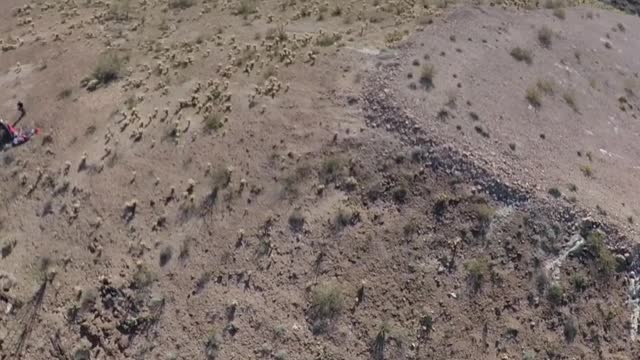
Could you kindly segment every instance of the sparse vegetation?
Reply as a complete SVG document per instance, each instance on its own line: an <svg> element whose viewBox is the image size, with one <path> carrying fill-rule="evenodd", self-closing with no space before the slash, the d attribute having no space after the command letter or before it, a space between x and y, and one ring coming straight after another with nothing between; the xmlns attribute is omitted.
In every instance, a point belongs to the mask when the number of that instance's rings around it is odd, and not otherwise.
<svg viewBox="0 0 640 360"><path fill-rule="evenodd" d="M553 32L551 29L546 26L544 26L538 30L538 40L541 46L548 49L551 48L552 44Z"/></svg>
<svg viewBox="0 0 640 360"><path fill-rule="evenodd" d="M532 54L530 50L518 47L516 47L511 50L510 55L515 59L518 61L527 63L528 65L532 64L533 59Z"/></svg>
<svg viewBox="0 0 640 360"><path fill-rule="evenodd" d="M488 260L485 258L478 258L480 259L471 260L465 264L465 268L467 272L467 279L471 288L473 292L477 292L481 289L484 282L487 278L489 274L490 269Z"/></svg>

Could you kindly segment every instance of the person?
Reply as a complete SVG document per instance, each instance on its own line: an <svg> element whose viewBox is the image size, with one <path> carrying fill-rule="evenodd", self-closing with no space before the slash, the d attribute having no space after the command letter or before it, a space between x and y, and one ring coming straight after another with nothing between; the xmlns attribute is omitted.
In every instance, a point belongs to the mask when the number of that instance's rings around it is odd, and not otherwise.
<svg viewBox="0 0 640 360"><path fill-rule="evenodd" d="M17 106L20 116L13 125L7 122L0 118L0 127L4 132L2 139L5 147L17 146L22 144L29 140L32 136L38 132L37 129L33 131L24 131L15 127L15 123L16 124L25 116L26 112L24 109L24 106L22 102L18 102Z"/></svg>

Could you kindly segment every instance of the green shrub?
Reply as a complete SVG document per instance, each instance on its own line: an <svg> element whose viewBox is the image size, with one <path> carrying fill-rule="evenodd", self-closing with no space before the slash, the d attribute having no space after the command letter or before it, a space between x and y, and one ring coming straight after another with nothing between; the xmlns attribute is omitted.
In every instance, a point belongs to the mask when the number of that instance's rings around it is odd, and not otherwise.
<svg viewBox="0 0 640 360"><path fill-rule="evenodd" d="M566 14L564 9L562 8L557 8L553 10L553 15L562 20L563 20L566 18Z"/></svg>

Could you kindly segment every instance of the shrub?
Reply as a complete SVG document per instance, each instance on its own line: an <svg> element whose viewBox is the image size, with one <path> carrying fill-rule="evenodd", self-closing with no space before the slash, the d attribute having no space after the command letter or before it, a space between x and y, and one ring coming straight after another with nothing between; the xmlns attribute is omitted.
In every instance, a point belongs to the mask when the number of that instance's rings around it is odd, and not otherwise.
<svg viewBox="0 0 640 360"><path fill-rule="evenodd" d="M575 322L572 318L569 318L565 320L564 325L564 329L563 333L566 341L569 342L573 342L577 334L577 326Z"/></svg>
<svg viewBox="0 0 640 360"><path fill-rule="evenodd" d="M107 16L107 20L113 20L120 21L127 20L129 17L130 8L131 8L130 4L130 0L114 0L111 4L108 10Z"/></svg>
<svg viewBox="0 0 640 360"><path fill-rule="evenodd" d="M525 97L529 103L531 105L535 108L537 108L541 107L541 95L537 88L535 87L529 87L526 91Z"/></svg>
<svg viewBox="0 0 640 360"><path fill-rule="evenodd" d="M530 50L521 48L520 47L516 47L511 50L510 54L512 57L518 61L527 63L528 65L532 64L532 55Z"/></svg>
<svg viewBox="0 0 640 360"><path fill-rule="evenodd" d="M578 112L578 107L576 103L575 97L573 93L574 92L565 92L563 95L563 99L566 103L574 112Z"/></svg>
<svg viewBox="0 0 640 360"><path fill-rule="evenodd" d="M421 69L420 79L419 80L421 85L426 89L430 89L434 86L434 82L435 70L434 66L430 64L424 64Z"/></svg>
<svg viewBox="0 0 640 360"><path fill-rule="evenodd" d="M169 245L165 247L164 247L160 253L159 262L160 262L160 266L165 266L170 260L172 256L173 252L173 248Z"/></svg>
<svg viewBox="0 0 640 360"><path fill-rule="evenodd" d="M555 187L553 187L548 189L548 193L553 197L556 198L560 198L562 194L561 193L559 189Z"/></svg>
<svg viewBox="0 0 640 360"><path fill-rule="evenodd" d="M549 28L547 26L543 26L538 32L538 40L542 47L546 48L550 48L552 44L553 31Z"/></svg>
<svg viewBox="0 0 640 360"><path fill-rule="evenodd" d="M339 158L335 157L331 157L324 160L322 164L320 169L319 176L320 180L324 183L328 183L336 181L342 172L343 166L343 161Z"/></svg>
<svg viewBox="0 0 640 360"><path fill-rule="evenodd" d="M593 175L593 170L591 166L587 164L588 165L584 165L580 166L580 169L584 176L588 177L592 177Z"/></svg>
<svg viewBox="0 0 640 360"><path fill-rule="evenodd" d="M296 210L290 215L290 216L288 220L289 225L291 229L295 232L298 232L302 230L304 226L305 221L305 217L304 216L300 211Z"/></svg>
<svg viewBox="0 0 640 360"><path fill-rule="evenodd" d="M587 286L587 281L585 277L583 275L579 274L574 274L571 278L571 283L575 290L579 292L586 290Z"/></svg>
<svg viewBox="0 0 640 360"><path fill-rule="evenodd" d="M392 196L395 202L402 204L406 202L408 194L408 190L407 189L404 185L399 186L393 190Z"/></svg>
<svg viewBox="0 0 640 360"><path fill-rule="evenodd" d="M384 360L384 355L385 345L388 337L391 331L390 326L385 321L381 326L378 332L374 341L373 341L371 350L374 360Z"/></svg>
<svg viewBox="0 0 640 360"><path fill-rule="evenodd" d="M553 95L555 91L555 84L553 80L549 80L541 79L536 82L536 87L546 95Z"/></svg>
<svg viewBox="0 0 640 360"><path fill-rule="evenodd" d="M553 10L553 15L562 20L563 20L566 18L566 14L564 9L562 8L557 8Z"/></svg>
<svg viewBox="0 0 640 360"><path fill-rule="evenodd" d="M246 17L246 16L257 13L258 12L257 7L257 0L240 0L233 12L234 15L241 15Z"/></svg>
<svg viewBox="0 0 640 360"><path fill-rule="evenodd" d="M573 184L574 183L569 183L568 186L569 191L573 192L577 192L577 185Z"/></svg>
<svg viewBox="0 0 640 360"><path fill-rule="evenodd" d="M212 333L208 338L205 344L205 350L204 348L205 355L208 360L212 360L216 358L218 353L219 352L222 340L221 339L216 333Z"/></svg>
<svg viewBox="0 0 640 360"><path fill-rule="evenodd" d="M327 47L332 45L336 43L337 41L341 40L342 36L341 35L337 33L331 34L325 33L321 33L316 39L315 44L322 47Z"/></svg>
<svg viewBox="0 0 640 360"><path fill-rule="evenodd" d="M60 100L65 99L71 96L72 92L72 89L70 88L68 88L63 90L58 94L57 99Z"/></svg>
<svg viewBox="0 0 640 360"><path fill-rule="evenodd" d="M134 275L130 286L132 289L136 289L140 290L150 286L155 279L155 275L147 268L143 266L140 266Z"/></svg>
<svg viewBox="0 0 640 360"><path fill-rule="evenodd" d="M472 260L465 264L465 268L467 272L467 279L469 283L473 292L476 292L480 290L489 273L490 268L487 258L481 258L480 259Z"/></svg>
<svg viewBox="0 0 640 360"><path fill-rule="evenodd" d="M316 333L324 331L329 323L340 315L343 309L344 302L342 294L338 288L329 284L322 284L313 291L309 313L310 318L313 320L313 328Z"/></svg>
<svg viewBox="0 0 640 360"><path fill-rule="evenodd" d="M547 298L550 303L554 305L559 305L562 303L564 296L564 290L560 284L554 284L548 289Z"/></svg>
<svg viewBox="0 0 640 360"><path fill-rule="evenodd" d="M346 208L340 208L337 213L334 221L336 230L340 230L348 226L353 225L357 222L359 215L354 211L350 209Z"/></svg>
<svg viewBox="0 0 640 360"><path fill-rule="evenodd" d="M595 258L598 271L603 277L608 277L614 273L617 266L617 262L613 254L604 242L604 235L600 232L592 232L587 238L587 247L594 257Z"/></svg>
<svg viewBox="0 0 640 360"><path fill-rule="evenodd" d="M556 9L560 8L564 6L564 2L561 0L546 0L544 4L544 7L548 9Z"/></svg>
<svg viewBox="0 0 640 360"><path fill-rule="evenodd" d="M169 9L185 9L190 7L194 5L195 4L195 0L169 0L168 5Z"/></svg>
<svg viewBox="0 0 640 360"><path fill-rule="evenodd" d="M288 34L285 29L284 25L281 25L276 27L268 29L264 37L268 40L273 40L277 39L282 42L287 41L288 39Z"/></svg>
<svg viewBox="0 0 640 360"><path fill-rule="evenodd" d="M113 81L117 80L121 75L122 70L124 65L124 59L117 54L115 51L110 51L103 54L99 57L98 62L92 73L92 78L96 80L101 84L106 85Z"/></svg>
<svg viewBox="0 0 640 360"><path fill-rule="evenodd" d="M536 360L536 352L531 350L529 350L523 352L523 356L522 359L525 360Z"/></svg>
<svg viewBox="0 0 640 360"><path fill-rule="evenodd" d="M403 227L403 233L405 237L410 237L418 233L420 229L420 225L417 219L415 218L411 218Z"/></svg>
<svg viewBox="0 0 640 360"><path fill-rule="evenodd" d="M475 210L476 216L481 223L486 224L490 223L495 214L495 209L490 206L487 204L481 203L483 204L478 204L475 206Z"/></svg>
<svg viewBox="0 0 640 360"><path fill-rule="evenodd" d="M205 114L204 120L205 128L209 131L216 131L220 129L224 126L223 119L222 115L218 112L214 112L206 115Z"/></svg>

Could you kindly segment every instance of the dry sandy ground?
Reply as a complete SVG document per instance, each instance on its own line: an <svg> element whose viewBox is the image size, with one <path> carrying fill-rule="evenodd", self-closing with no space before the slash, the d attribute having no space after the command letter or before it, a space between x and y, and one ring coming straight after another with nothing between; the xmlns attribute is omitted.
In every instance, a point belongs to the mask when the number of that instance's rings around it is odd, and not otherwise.
<svg viewBox="0 0 640 360"><path fill-rule="evenodd" d="M555 19L550 10L521 11L483 7L384 1L333 3L264 1L255 13L236 15L240 1L197 1L182 10L166 1L131 1L127 12L116 6L122 2L37 2L29 9L22 0L0 2L0 45L8 46L0 55L0 101L3 117L11 119L17 99L25 103L28 114L19 125L41 127L44 133L27 144L3 153L1 163L0 358L5 359L498 359L633 359L639 356L636 277L640 259L627 218L639 204L633 189L637 98L623 87L638 67L638 19L602 10L566 9L566 20ZM108 49L124 62L117 79L88 92L87 82ZM557 86L538 109L528 108L524 90L539 79L553 78ZM436 69L432 90L410 89L426 62ZM535 34L544 23L556 32L551 49L540 49ZM515 61L508 53L515 45L533 50L532 65ZM576 112L562 102L565 90L575 91ZM577 185L576 203L569 202L568 182ZM553 200L546 191L556 186L566 197ZM594 176L584 177L579 166L590 164Z"/></svg>
<svg viewBox="0 0 640 360"><path fill-rule="evenodd" d="M411 113L425 130L456 144L470 155L480 158L508 181L537 187L542 194L555 187L568 198L593 209L600 208L617 220L619 224L635 230L634 219L638 217L640 198L635 190L640 172L640 157L638 97L640 91L638 22L636 17L583 9L568 12L564 20L553 16L551 10L530 12L467 8L454 12L435 26L415 35L408 46L396 53L397 77L393 84L398 89L399 99L411 109ZM433 65L436 72L433 91L411 90L408 85L420 81L406 78L409 73L417 80L424 63ZM545 95L541 91L542 105L538 108L532 107L525 97L528 88L533 87L540 81L553 83L553 94ZM551 48L547 49L538 42L538 31L545 26L553 31ZM517 47L531 51L532 63L518 62L509 53ZM588 165L594 174L586 177L582 170ZM575 109L567 103L566 97L575 102Z"/></svg>

